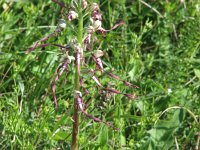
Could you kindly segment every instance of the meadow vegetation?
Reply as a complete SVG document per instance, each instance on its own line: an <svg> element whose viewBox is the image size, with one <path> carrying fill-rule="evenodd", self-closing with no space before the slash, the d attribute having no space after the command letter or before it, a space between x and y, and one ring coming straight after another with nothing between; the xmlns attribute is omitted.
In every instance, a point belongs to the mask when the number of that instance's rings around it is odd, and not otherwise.
<svg viewBox="0 0 200 150"><path fill-rule="evenodd" d="M86 103L87 113L108 123L109 125L90 117L79 111L79 130L78 141L79 149L95 149L104 150L117 149L166 150L171 149L196 150L200 149L200 47L200 0L177 0L173 1L165 0L161 1L145 0L88 0L88 6L95 2L99 4L102 15L102 28L110 29L122 20L124 24L104 34L95 33L96 41L91 47L95 50L101 49L104 54L101 58L105 72L97 72L98 79L105 88L96 88L97 84L89 75L84 77L85 87L90 93L84 97L83 102ZM41 1L29 0L0 0L0 149L4 150L31 149L45 150L62 149L70 149L72 139L74 102L74 96L76 64L72 62L68 67L68 74L63 73L56 82L56 92L51 91L57 74L58 67L65 57L61 51L60 45L67 45L77 35L79 18L73 20L74 27L67 19L68 12L71 5L71 0L58 0L65 3L66 8L62 10L61 3L55 3L56 0L45 0ZM51 44L51 46L38 47L27 54L27 50L37 41L53 33L57 28L60 19L65 19L66 27L54 37L50 37L41 44ZM119 76L120 80L127 81L139 87L135 89L126 86L121 82L107 75L106 71ZM133 100L122 94L106 90L112 87L122 92L137 95ZM89 68L95 68L95 62L88 56L92 53L88 52L86 61ZM86 14L83 18L83 30L91 23ZM58 103L57 108L54 103L55 94ZM74 55L70 48L69 54ZM86 36L86 31L82 36Z"/></svg>

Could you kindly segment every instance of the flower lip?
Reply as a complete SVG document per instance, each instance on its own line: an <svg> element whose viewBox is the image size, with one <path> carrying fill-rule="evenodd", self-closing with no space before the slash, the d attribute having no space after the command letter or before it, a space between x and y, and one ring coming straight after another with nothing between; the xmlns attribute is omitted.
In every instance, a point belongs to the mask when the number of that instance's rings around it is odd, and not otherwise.
<svg viewBox="0 0 200 150"><path fill-rule="evenodd" d="M93 27L98 30L101 28L102 22L99 20L97 20L93 22Z"/></svg>

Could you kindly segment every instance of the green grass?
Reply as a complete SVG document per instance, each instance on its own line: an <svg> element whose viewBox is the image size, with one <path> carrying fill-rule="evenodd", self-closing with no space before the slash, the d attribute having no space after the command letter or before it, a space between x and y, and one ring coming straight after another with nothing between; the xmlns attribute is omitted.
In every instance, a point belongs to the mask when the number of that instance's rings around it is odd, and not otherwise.
<svg viewBox="0 0 200 150"><path fill-rule="evenodd" d="M133 93L137 94L137 99L133 101L119 95L112 95L110 100L103 100L94 88L95 83L86 77L87 81L87 87L91 89L91 95L94 97L87 111L91 114L113 123L121 131L116 131L101 123L97 123L81 115L79 139L79 149L142 149L146 150L191 149L200 148L198 132L200 132L199 116L200 112L200 12L200 2L196 0L182 3L178 0L173 2L167 1L144 1L106 0L100 2L103 15L103 27L110 29L116 22L123 20L127 24L107 33L106 37L99 36L98 40L102 45L102 50L107 53L103 58L105 69L113 68L113 72L128 81L141 87L135 90L130 89L115 80L110 80L108 76L101 76L100 80L105 87L108 82L118 89L126 93ZM73 105L74 71L73 63L69 68L69 75L66 79L64 73L57 84L58 109L55 109L53 102L53 94L51 87L61 58L59 49L55 47L47 47L44 51L40 48L29 54L25 54L26 49L39 39L53 32L61 16L59 6L49 0L37 2L33 1L17 1L9 2L1 0L0 5L0 119L0 149L4 150L11 149L69 149L71 141ZM48 42L63 44L67 44L75 32L69 27L57 38L50 38ZM64 1L69 4L69 0Z"/></svg>

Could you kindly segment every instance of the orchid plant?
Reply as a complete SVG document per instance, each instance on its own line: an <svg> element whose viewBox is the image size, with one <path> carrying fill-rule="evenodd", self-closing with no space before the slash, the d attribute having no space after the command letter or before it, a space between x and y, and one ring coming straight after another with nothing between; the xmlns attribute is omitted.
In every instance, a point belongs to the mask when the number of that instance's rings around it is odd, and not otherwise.
<svg viewBox="0 0 200 150"><path fill-rule="evenodd" d="M73 61L75 68L74 95L74 108L73 123L72 142L71 149L78 149L78 143L79 119L79 111L88 118L96 122L100 122L105 124L117 130L113 125L105 121L91 115L86 111L87 107L83 99L86 95L90 94L89 90L84 85L84 76L89 76L96 84L97 90L101 89L101 90L116 94L121 94L130 99L134 99L136 98L135 94L130 94L124 93L116 89L109 87L103 86L97 76L97 72L103 75L108 75L111 79L115 79L121 82L126 86L133 88L138 88L138 87L128 82L123 80L118 76L108 71L104 70L104 65L101 58L104 54L104 50L100 50L101 44L97 50L92 46L97 42L96 34L106 36L106 33L117 28L119 26L125 23L122 21L113 26L110 30L107 30L102 27L102 15L100 11L99 5L96 3L89 3L85 0L72 0L70 8L69 8L63 3L56 0L51 0L60 6L65 17L59 20L58 25L54 32L43 38L34 43L26 52L29 53L38 48L44 48L48 46L53 46L57 47L61 50L63 58L60 64L57 69L57 73L55 78L52 82L52 89L54 97L54 101L56 108L58 105L56 95L56 84L62 74L65 72L67 77L69 71L68 67ZM68 26L72 26L77 29L77 33L70 42L66 45L55 44L51 43L47 43L48 38L59 36L59 34L65 30ZM90 68L86 62L91 62L89 61L84 61L91 58L95 64L96 68ZM90 18L90 23L85 25L83 21L85 17ZM67 14L64 13L65 9L69 10Z"/></svg>

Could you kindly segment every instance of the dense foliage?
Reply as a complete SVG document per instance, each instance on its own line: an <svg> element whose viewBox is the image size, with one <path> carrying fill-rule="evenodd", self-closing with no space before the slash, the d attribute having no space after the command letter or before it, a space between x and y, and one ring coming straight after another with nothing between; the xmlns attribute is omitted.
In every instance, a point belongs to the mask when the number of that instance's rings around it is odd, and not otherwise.
<svg viewBox="0 0 200 150"><path fill-rule="evenodd" d="M163 1L144 0L101 0L96 2L100 4L100 8L103 15L103 26L107 29L112 28L115 23L123 20L126 24L110 32L105 37L100 35L98 39L105 54L103 58L104 67L119 75L124 79L140 87L136 90L127 88L121 83L115 80L110 80L108 76L100 76L101 83L105 86L112 86L127 93L133 93L137 95L136 100L129 100L125 97L107 92L104 96L100 96L96 90L90 92L92 99L87 112L113 123L120 130L116 131L104 124L95 122L81 115L81 120L79 138L79 149L147 149L151 150L184 149L200 149L200 131L199 117L200 111L200 21L200 4L198 0L191 1L177 0L172 2L167 0ZM55 76L57 67L62 57L60 50L56 47L39 48L28 55L24 52L36 41L54 31L60 18L65 17L67 12L63 13L59 6L50 0L37 1L31 0L0 0L0 7L0 124L0 149L65 149L70 148L72 127L74 72L73 66L69 67L69 76L62 75L57 84L58 110L53 103L52 80ZM48 38L49 43L67 44L73 34L72 28L67 28L56 38ZM89 79L87 83L88 88L95 86L95 82ZM69 6L71 0L62 0ZM86 25L89 20L85 19ZM91 4L93 0L88 0Z"/></svg>

